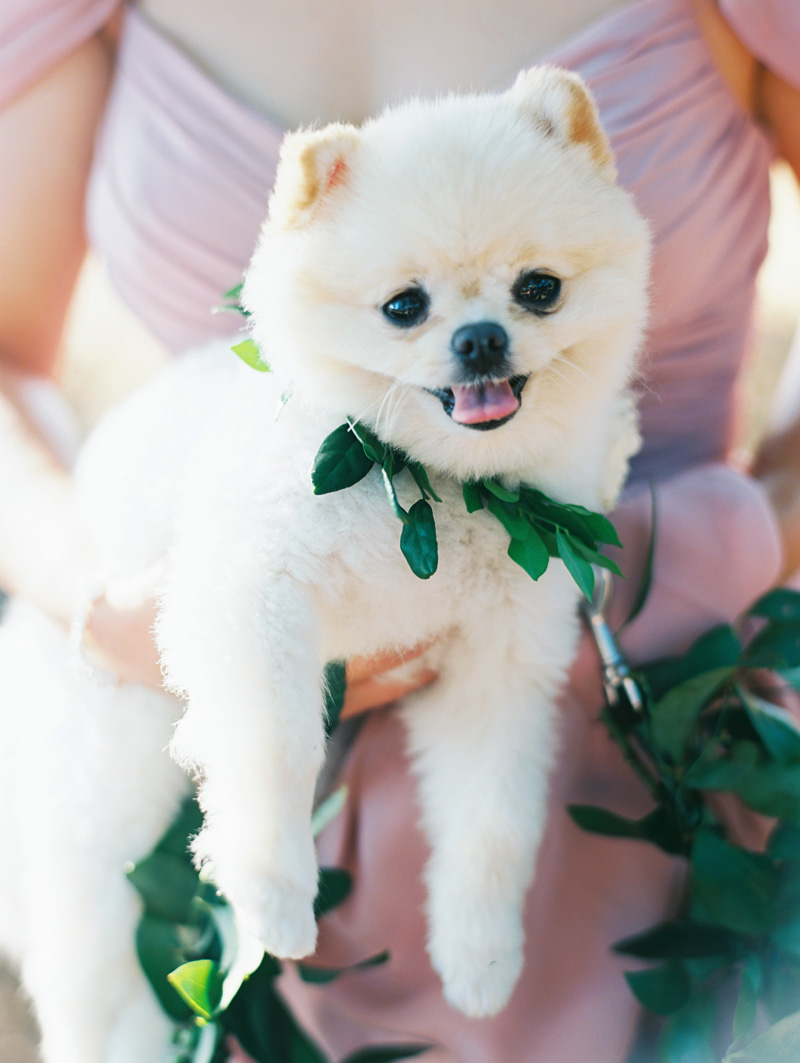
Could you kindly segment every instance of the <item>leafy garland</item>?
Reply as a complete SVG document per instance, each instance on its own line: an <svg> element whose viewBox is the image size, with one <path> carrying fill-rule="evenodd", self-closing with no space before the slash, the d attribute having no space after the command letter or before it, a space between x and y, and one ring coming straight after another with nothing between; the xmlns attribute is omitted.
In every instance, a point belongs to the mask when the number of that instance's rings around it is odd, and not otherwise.
<svg viewBox="0 0 800 1063"><path fill-rule="evenodd" d="M193 863L189 849L192 837L200 830L203 817L195 797L187 799L172 825L151 854L130 868L127 876L142 898L143 911L135 937L139 961L161 1005L175 1025L171 1063L222 1063L229 1058L227 1038L232 1034L257 1063L328 1063L327 1058L297 1023L274 988L283 967L278 959L259 950L252 955L239 947L232 908ZM318 920L347 897L353 885L349 873L338 868L322 868L315 908ZM342 1063L381 1063L410 1058L428 1050L428 1045L369 1046L348 1056ZM344 700L345 679L343 662L333 662L326 667L326 709L328 734L335 728ZM296 966L301 977L311 983L328 983L352 970L388 963L390 954L382 952L348 968L324 968L301 963ZM317 808L312 823L315 836L342 810L347 794L343 786Z"/></svg>
<svg viewBox="0 0 800 1063"><path fill-rule="evenodd" d="M537 581L546 570L551 557L560 558L585 596L591 598L594 586L593 563L620 574L617 565L598 551L599 543L621 546L612 523L604 516L580 506L558 503L539 490L524 485L510 490L496 479L485 478L462 484L464 503L469 514L487 509L510 534L508 556ZM421 579L428 579L438 567L438 547L434 514L429 501L441 502L432 487L424 466L408 457L403 451L379 440L370 429L357 421L347 421L326 437L315 458L312 474L313 490L319 495L346 489L359 482L376 466L380 468L388 498L402 526L400 547L412 571ZM404 470L408 472L419 489L421 496L407 511L399 502L393 479Z"/></svg>
<svg viewBox="0 0 800 1063"><path fill-rule="evenodd" d="M682 915L615 944L615 951L657 964L625 975L634 994L647 1010L666 1018L659 1044L660 1063L796 1063L800 1056L800 730L775 699L800 686L800 593L783 588L768 593L752 606L738 627L760 627L748 643L733 626L720 625L699 638L683 656L650 663L631 673L644 698L637 711L622 688L602 713L607 729L655 800L655 809L636 822L592 806L572 806L569 811L579 827L598 834L645 841L688 862L690 892ZM721 792L732 793L751 810L776 819L765 852L750 851L736 844L706 795Z"/></svg>

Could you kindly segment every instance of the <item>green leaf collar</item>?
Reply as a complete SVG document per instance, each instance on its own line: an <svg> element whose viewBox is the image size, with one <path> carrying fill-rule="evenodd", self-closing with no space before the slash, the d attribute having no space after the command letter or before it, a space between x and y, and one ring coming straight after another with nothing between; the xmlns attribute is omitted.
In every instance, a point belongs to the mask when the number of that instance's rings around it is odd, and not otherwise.
<svg viewBox="0 0 800 1063"><path fill-rule="evenodd" d="M621 545L613 525L606 517L578 505L560 504L536 488L526 486L510 489L495 479L486 478L464 483L461 488L468 513L487 510L503 525L510 537L508 556L537 581L546 570L551 557L560 558L584 595L590 599L594 586L593 563L620 574L616 564L599 552L599 544ZM441 502L432 487L424 466L408 457L404 452L381 441L363 423L347 421L327 436L316 455L312 472L314 492L321 495L349 488L365 477L375 465L379 466L389 501L402 526L400 547L413 573L424 580L433 575L438 567L438 546L432 501ZM419 488L421 498L407 510L399 503L393 477L406 470Z"/></svg>

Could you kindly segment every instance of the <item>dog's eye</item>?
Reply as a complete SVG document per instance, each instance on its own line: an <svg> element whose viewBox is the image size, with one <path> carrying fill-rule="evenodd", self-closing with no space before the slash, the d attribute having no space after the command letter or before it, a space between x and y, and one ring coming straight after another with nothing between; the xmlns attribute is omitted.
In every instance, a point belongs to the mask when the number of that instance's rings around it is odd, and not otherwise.
<svg viewBox="0 0 800 1063"><path fill-rule="evenodd" d="M420 323L424 318L428 309L429 301L425 292L419 288L410 288L395 295L381 307L383 313L388 320L401 327L408 327Z"/></svg>
<svg viewBox="0 0 800 1063"><path fill-rule="evenodd" d="M549 313L556 309L561 291L562 284L558 278L550 274L540 271L532 271L522 275L516 283L513 289L513 297L522 307L537 313Z"/></svg>

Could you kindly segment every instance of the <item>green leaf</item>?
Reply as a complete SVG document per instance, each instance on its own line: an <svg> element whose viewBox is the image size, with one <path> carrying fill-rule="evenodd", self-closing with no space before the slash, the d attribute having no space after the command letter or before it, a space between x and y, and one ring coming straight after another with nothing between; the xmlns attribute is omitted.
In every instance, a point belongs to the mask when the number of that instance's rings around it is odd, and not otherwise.
<svg viewBox="0 0 800 1063"><path fill-rule="evenodd" d="M588 832L607 836L648 841L673 854L684 854L686 848L671 810L661 805L640 819L631 820L604 809L591 806L571 805L566 809L572 818L580 828Z"/></svg>
<svg viewBox="0 0 800 1063"><path fill-rule="evenodd" d="M168 981L194 1012L207 1020L211 1020L219 1006L222 996L223 979L217 964L210 960L202 959L186 963L169 973Z"/></svg>
<svg viewBox="0 0 800 1063"><path fill-rule="evenodd" d="M580 508L582 510L586 524L598 542L621 548L622 544L617 533L616 529L612 523L605 515L585 510L581 507L570 507L576 509Z"/></svg>
<svg viewBox="0 0 800 1063"><path fill-rule="evenodd" d="M240 300L243 288L243 281L240 281L239 283L227 291L223 295L223 299L230 301L234 301L238 302Z"/></svg>
<svg viewBox="0 0 800 1063"><path fill-rule="evenodd" d="M426 470L422 464L406 459L406 467L422 492L423 498L427 499L429 497L433 498L436 502L441 503L442 499L438 496L432 487Z"/></svg>
<svg viewBox="0 0 800 1063"><path fill-rule="evenodd" d="M747 1035L752 1028L756 1018L758 1002L762 984L762 972L760 963L756 955L750 955L745 960L742 969L740 988L733 1020L733 1033L735 1041L739 1041Z"/></svg>
<svg viewBox="0 0 800 1063"><path fill-rule="evenodd" d="M299 1027L296 1021L275 991L274 980L281 967L272 957L265 956L263 963L247 980L220 1019L228 1031L234 1035L245 1050L258 1063L327 1063L326 1057Z"/></svg>
<svg viewBox="0 0 800 1063"><path fill-rule="evenodd" d="M684 920L680 921L666 921L640 934L626 938L613 945L613 951L646 959L675 959L736 954L742 941L739 935L726 928L711 924Z"/></svg>
<svg viewBox="0 0 800 1063"><path fill-rule="evenodd" d="M764 854L750 852L728 843L711 830L702 827L695 833L691 858L693 895L696 903L721 926L744 935L757 935L768 932L774 921L773 908L779 884L778 870L773 860Z"/></svg>
<svg viewBox="0 0 800 1063"><path fill-rule="evenodd" d="M753 1040L746 1046L725 1056L723 1063L796 1063L800 1057L800 1010L772 1026Z"/></svg>
<svg viewBox="0 0 800 1063"><path fill-rule="evenodd" d="M392 478L392 472L384 465L382 469L382 474L384 486L391 505L398 519L405 525L409 524L411 519L409 513L403 508L398 499Z"/></svg>
<svg viewBox="0 0 800 1063"><path fill-rule="evenodd" d="M314 910L316 918L320 918L325 913L341 904L352 890L352 876L346 870L337 868L322 868L320 873L318 893L314 903Z"/></svg>
<svg viewBox="0 0 800 1063"><path fill-rule="evenodd" d="M314 811L311 822L312 834L315 838L339 815L345 806L348 794L348 786L344 783L326 797Z"/></svg>
<svg viewBox="0 0 800 1063"><path fill-rule="evenodd" d="M507 488L497 480L484 478L480 481L485 489L494 496L503 501L510 502L517 502L520 498L520 489L518 488L511 490Z"/></svg>
<svg viewBox="0 0 800 1063"><path fill-rule="evenodd" d="M522 567L532 579L538 580L548 567L550 555L544 542L539 534L531 527L526 540L512 539L508 547L507 553L511 560Z"/></svg>
<svg viewBox="0 0 800 1063"><path fill-rule="evenodd" d="M754 638L747 648L743 657L743 665L753 668L766 668L778 670L800 667L800 621L770 623Z"/></svg>
<svg viewBox="0 0 800 1063"><path fill-rule="evenodd" d="M509 533L512 539L523 540L528 538L532 530L530 523L519 511L518 505L504 502L491 494L488 499L488 509Z"/></svg>
<svg viewBox="0 0 800 1063"><path fill-rule="evenodd" d="M758 747L751 741L740 741L734 745L730 758L719 757L713 760L707 757L708 746L682 777L682 784L697 789L704 789L724 791L737 789L750 775L756 767L760 758Z"/></svg>
<svg viewBox="0 0 800 1063"><path fill-rule="evenodd" d="M768 844L768 851L771 856L776 859L794 862L800 862L800 827L787 823L778 823L771 832Z"/></svg>
<svg viewBox="0 0 800 1063"><path fill-rule="evenodd" d="M594 573L590 564L574 551L565 533L559 526L556 530L556 539L558 552L568 571L587 600L591 601L594 588Z"/></svg>
<svg viewBox="0 0 800 1063"><path fill-rule="evenodd" d="M800 826L800 765L793 765L785 767L773 763L759 766L749 772L733 789L745 804L756 811L768 816L778 817Z"/></svg>
<svg viewBox="0 0 800 1063"><path fill-rule="evenodd" d="M664 658L654 662L650 662L640 668L652 693L653 699L657 700L673 687L694 677L718 668L729 667L734 668L738 663L741 650L741 643L730 625L719 625L697 639L684 656L675 658Z"/></svg>
<svg viewBox="0 0 800 1063"><path fill-rule="evenodd" d="M471 513L481 510L484 506L483 497L478 482L465 482L462 486L462 493L467 511Z"/></svg>
<svg viewBox="0 0 800 1063"><path fill-rule="evenodd" d="M657 530L657 505L655 491L651 483L650 487L651 499L651 511L650 532L644 568L631 609L621 627L622 628L628 625L639 615L647 601L652 584Z"/></svg>
<svg viewBox="0 0 800 1063"><path fill-rule="evenodd" d="M793 668L781 668L777 670L782 680L788 684L796 690L800 690L800 667Z"/></svg>
<svg viewBox="0 0 800 1063"><path fill-rule="evenodd" d="M588 547L579 539L573 537L571 544L574 550L582 557L589 562L605 568L619 576L625 578L623 573L619 567L614 561L597 551Z"/></svg>
<svg viewBox="0 0 800 1063"><path fill-rule="evenodd" d="M570 504L558 507L580 518L583 525L588 533L597 541L622 548L616 529L609 519L603 514L589 510L581 505Z"/></svg>
<svg viewBox="0 0 800 1063"><path fill-rule="evenodd" d="M127 873L128 879L143 899L147 911L156 916L179 923L189 923L193 921L192 903L198 888L198 873L186 858L176 856L169 852L156 850L151 855L136 863Z"/></svg>
<svg viewBox="0 0 800 1063"><path fill-rule="evenodd" d="M761 998L770 1022L775 1023L797 1012L800 999L800 964L796 956L791 959L780 953L772 953L773 963L765 964L765 978ZM779 961L774 963L775 957L779 957Z"/></svg>
<svg viewBox="0 0 800 1063"><path fill-rule="evenodd" d="M705 996L691 999L676 1013L667 1019L659 1044L659 1060L663 1063L718 1063L718 1056L714 1047L714 1038L716 1014L716 1005L712 998Z"/></svg>
<svg viewBox="0 0 800 1063"><path fill-rule="evenodd" d="M373 462L382 465L390 450L367 426L359 422L349 421L349 427L361 444L366 456Z"/></svg>
<svg viewBox="0 0 800 1063"><path fill-rule="evenodd" d="M346 688L346 668L344 660L336 660L325 665L323 676L325 696L325 721L326 733L329 737L338 723L344 703Z"/></svg>
<svg viewBox="0 0 800 1063"><path fill-rule="evenodd" d="M203 823L203 815L196 798L194 794L185 799L178 813L168 829L158 843L155 850L170 853L181 858L193 866L190 851L190 841L201 830Z"/></svg>
<svg viewBox="0 0 800 1063"><path fill-rule="evenodd" d="M136 934L136 947L141 967L167 1014L176 1021L185 1021L193 1015L192 1011L168 982L168 974L187 960L187 947L192 940L187 934L186 929L166 920L145 913L139 923Z"/></svg>
<svg viewBox="0 0 800 1063"><path fill-rule="evenodd" d="M633 993L643 1006L656 1014L664 1016L674 1013L686 1003L691 992L691 981L684 965L679 960L670 960L663 964L647 970L625 973L625 977Z"/></svg>
<svg viewBox="0 0 800 1063"><path fill-rule="evenodd" d="M800 730L786 711L779 706L772 703L749 691L744 686L737 686L737 692L741 698L748 716L770 756L779 763L786 766L800 762Z"/></svg>
<svg viewBox="0 0 800 1063"><path fill-rule="evenodd" d="M705 672L677 685L657 701L653 706L651 714L651 724L653 739L657 747L676 762L680 760L694 731L695 723L700 713L733 674L733 667L726 666Z"/></svg>
<svg viewBox="0 0 800 1063"><path fill-rule="evenodd" d="M370 1046L359 1050L347 1056L341 1063L389 1063L393 1061L415 1057L430 1050L430 1045L399 1045L375 1046Z"/></svg>
<svg viewBox="0 0 800 1063"><path fill-rule="evenodd" d="M360 442L348 424L343 424L327 436L315 457L312 476L315 494L321 495L348 488L363 479L374 465L373 461L367 457Z"/></svg>
<svg viewBox="0 0 800 1063"><path fill-rule="evenodd" d="M434 516L429 502L420 499L409 510L409 522L403 526L400 543L402 551L415 575L422 579L430 578L436 571L438 564L438 547Z"/></svg>
<svg viewBox="0 0 800 1063"><path fill-rule="evenodd" d="M748 609L748 614L779 621L800 621L800 592L787 588L778 588L770 591L757 600L755 604Z"/></svg>
<svg viewBox="0 0 800 1063"><path fill-rule="evenodd" d="M247 339L231 347L232 351L238 355L248 366L261 372L270 372L270 367L268 363L262 359L259 348L255 341L251 339Z"/></svg>

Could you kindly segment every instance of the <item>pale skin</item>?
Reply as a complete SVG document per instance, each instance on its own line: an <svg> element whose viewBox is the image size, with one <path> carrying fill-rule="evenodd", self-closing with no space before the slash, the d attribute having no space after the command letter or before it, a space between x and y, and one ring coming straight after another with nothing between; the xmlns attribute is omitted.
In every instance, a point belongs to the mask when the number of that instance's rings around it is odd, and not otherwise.
<svg viewBox="0 0 800 1063"><path fill-rule="evenodd" d="M112 24L65 58L0 112L0 256L6 264L0 302L0 586L32 599L65 626L79 606L80 588L93 563L72 514L69 478L21 410L20 385L28 376L51 376L57 363L66 311L85 252L83 206L93 141L113 74L115 28ZM542 53L606 13L624 5L624 0L579 0L563 6L519 0L459 5L453 0L410 0L399 10L390 0L355 0L333 5L322 0L284 4L276 0L229 0L224 6L208 0L145 0L144 11L224 87L286 127L338 119L356 121L409 94L501 86ZM782 154L800 177L800 94L754 58L726 25L712 0L692 0L717 63L741 107L769 130ZM151 633L155 607L150 600L135 609L117 610L101 597L93 607L86 642L88 651L124 678L160 685L161 677ZM787 573L800 566L800 417L787 429L768 438L753 464L771 497L783 533ZM423 665L413 678L393 681L385 674L402 661L389 657L349 663L346 714L351 715L389 703L436 677ZM401 660L414 660L425 651L421 646Z"/></svg>

